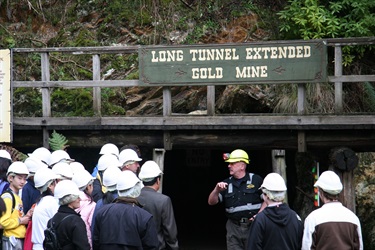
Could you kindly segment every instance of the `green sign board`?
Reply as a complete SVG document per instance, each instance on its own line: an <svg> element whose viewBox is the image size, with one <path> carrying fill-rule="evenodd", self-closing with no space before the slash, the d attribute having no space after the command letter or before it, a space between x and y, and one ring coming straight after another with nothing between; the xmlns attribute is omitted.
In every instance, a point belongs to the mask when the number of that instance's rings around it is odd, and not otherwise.
<svg viewBox="0 0 375 250"><path fill-rule="evenodd" d="M294 82L322 82L326 81L327 74L326 70L327 62L327 55L325 42L321 40L316 40L306 41L299 40L295 41L285 41L238 44L220 44L208 45L178 46L147 46L139 49L139 61L140 81L145 84L157 84L180 83L192 84L197 83L209 83L213 85L248 83L271 83Z"/></svg>

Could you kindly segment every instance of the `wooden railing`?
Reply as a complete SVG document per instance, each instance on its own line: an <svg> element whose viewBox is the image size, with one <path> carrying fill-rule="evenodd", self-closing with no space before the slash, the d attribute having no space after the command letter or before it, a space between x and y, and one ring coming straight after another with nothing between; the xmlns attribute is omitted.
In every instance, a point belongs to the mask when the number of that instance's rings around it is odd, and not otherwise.
<svg viewBox="0 0 375 250"><path fill-rule="evenodd" d="M215 114L215 86L209 86L205 83L198 83L193 85L207 86L207 115L191 116L195 118L186 119L186 115L178 115L172 114L172 99L170 87L182 85L172 83L163 85L163 115L158 117L140 117L136 119L132 117L101 117L101 87L127 87L142 86L153 87L138 80L102 80L101 75L101 66L100 55L107 54L136 54L141 46L88 47L64 48L18 48L12 49L12 54L25 53L35 53L40 54L41 62L41 79L36 81L28 81L12 80L12 88L22 87L41 88L42 100L42 117L13 117L14 126L40 126L44 132L44 142L48 144L48 130L52 129L57 126L61 127L68 126L77 126L83 129L95 126L121 126L130 128L155 129L208 129L239 128L262 128L266 129L289 128L300 130L336 126L351 128L358 126L371 128L375 123L375 117L371 114L361 115L360 117L349 114L341 116L343 109L343 83L356 82L375 82L375 75L342 75L342 47L348 45L354 46L371 45L375 44L375 37L364 38L326 39L327 46L334 47L334 75L329 76L329 81L335 85L335 114L306 115L306 108L305 83L298 83L298 102L296 114L261 114L221 115ZM52 117L50 88L93 88L93 107L96 117ZM76 81L52 81L50 75L50 56L52 52L64 53L74 55L92 55L92 71L93 79ZM17 66L13 64L13 69Z"/></svg>

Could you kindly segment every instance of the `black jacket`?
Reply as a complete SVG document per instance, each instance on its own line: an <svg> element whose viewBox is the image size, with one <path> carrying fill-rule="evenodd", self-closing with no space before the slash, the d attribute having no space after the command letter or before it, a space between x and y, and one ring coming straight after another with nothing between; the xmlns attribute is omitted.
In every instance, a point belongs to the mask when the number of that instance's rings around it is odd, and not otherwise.
<svg viewBox="0 0 375 250"><path fill-rule="evenodd" d="M159 245L155 223L151 214L140 207L138 201L132 198L119 197L113 203L102 206L98 211L96 215L93 236L93 250L105 250L109 249L114 250L158 250Z"/></svg>
<svg viewBox="0 0 375 250"><path fill-rule="evenodd" d="M63 221L58 227L56 232L59 243L63 250L90 250L90 246L87 237L86 226L84 222L81 218L79 214L77 213L71 208L66 205L59 206L59 208L57 213L53 216L52 220L57 224L65 217L69 215L73 215Z"/></svg>
<svg viewBox="0 0 375 250"><path fill-rule="evenodd" d="M265 250L269 249L276 250L297 250L301 249L303 230L303 224L299 216L285 204L275 206L267 207L257 215L250 228L249 232L247 250Z"/></svg>

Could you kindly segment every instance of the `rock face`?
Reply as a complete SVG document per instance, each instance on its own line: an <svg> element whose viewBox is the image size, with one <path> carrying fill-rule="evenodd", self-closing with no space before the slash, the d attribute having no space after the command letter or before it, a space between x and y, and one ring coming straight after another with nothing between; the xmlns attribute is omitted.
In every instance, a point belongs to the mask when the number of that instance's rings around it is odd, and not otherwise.
<svg viewBox="0 0 375 250"><path fill-rule="evenodd" d="M356 195L356 213L360 219L362 228L362 231L365 249L375 249L375 213L374 209L375 205L375 161L375 153L364 153L360 154L360 158L363 163L355 170L355 179L356 187L355 185Z"/></svg>

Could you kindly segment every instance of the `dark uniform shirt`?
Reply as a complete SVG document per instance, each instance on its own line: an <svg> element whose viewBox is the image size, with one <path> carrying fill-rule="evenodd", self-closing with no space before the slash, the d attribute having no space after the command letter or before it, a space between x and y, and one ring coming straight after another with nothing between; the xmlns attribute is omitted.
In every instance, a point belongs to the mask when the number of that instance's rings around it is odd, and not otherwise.
<svg viewBox="0 0 375 250"><path fill-rule="evenodd" d="M226 211L226 215L228 219L239 222L241 218L250 218L258 212L261 206L262 201L261 196L261 190L259 190L263 180L259 175L248 173L241 179L236 179L232 176L223 181L228 183L228 188L219 194L219 201L224 203Z"/></svg>

